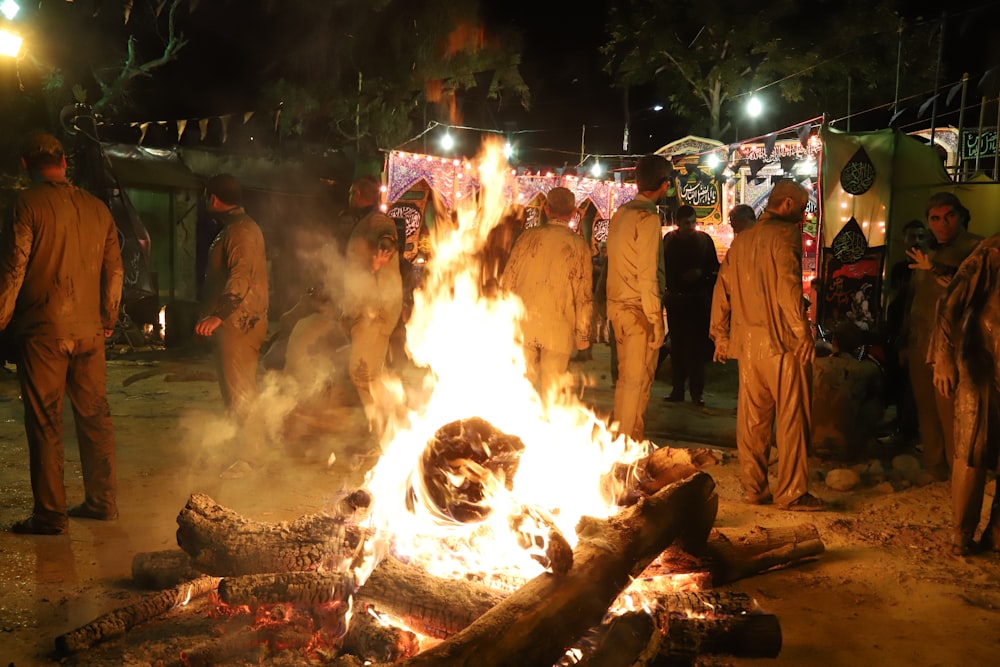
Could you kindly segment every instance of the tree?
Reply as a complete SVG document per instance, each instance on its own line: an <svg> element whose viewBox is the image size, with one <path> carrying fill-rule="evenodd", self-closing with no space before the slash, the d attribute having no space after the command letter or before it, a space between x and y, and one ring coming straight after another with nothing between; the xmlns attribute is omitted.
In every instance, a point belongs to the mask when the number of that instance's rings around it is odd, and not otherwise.
<svg viewBox="0 0 1000 667"><path fill-rule="evenodd" d="M730 136L735 103L745 101L754 91L776 88L787 103L802 103L816 116L844 100L850 80L854 109L876 100L892 102L896 70L885 63L896 63L900 19L889 4L846 0L838 3L820 2L804 5L793 0L775 0L764 6L732 3L725 0L703 0L693 3L671 1L631 0L614 4L609 13L606 42L602 48L608 70L622 87L654 83L666 96L674 113L692 121L695 129L720 140ZM926 29L905 33L904 62L908 79L927 78L927 69L915 70L910 66L919 52L926 66ZM913 46L923 44L921 52Z"/></svg>

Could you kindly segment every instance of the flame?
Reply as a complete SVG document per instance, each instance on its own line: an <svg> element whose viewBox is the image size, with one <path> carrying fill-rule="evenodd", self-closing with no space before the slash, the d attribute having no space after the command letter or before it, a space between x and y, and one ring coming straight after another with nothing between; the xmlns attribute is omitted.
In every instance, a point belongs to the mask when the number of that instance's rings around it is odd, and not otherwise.
<svg viewBox="0 0 1000 667"><path fill-rule="evenodd" d="M539 535L526 541L543 550L550 522L574 546L576 522L584 515L603 518L616 513L611 470L648 454L649 445L612 435L606 424L581 403L568 386L541 397L526 376L520 329L523 306L517 297L502 294L487 297L483 293L477 253L517 196L501 140L487 141L470 177L480 184L477 194L459 200L451 224L439 224L431 238L432 254L424 269L425 284L416 292L413 313L407 325L407 345L415 363L426 370L422 391L407 398L399 383L386 385L387 394L411 405L394 415L389 415L382 456L367 484L375 500L371 517L379 536L372 554L373 560L387 551L421 566L436 576L458 578L479 577L483 582L508 587L538 574L543 568L524 547L524 530ZM492 510L479 522L460 522L432 503L421 483L420 461L427 444L442 425L477 416L504 433L519 437L524 445L513 481L465 461L450 472L455 486L471 478L483 484L484 502Z"/></svg>
<svg viewBox="0 0 1000 667"><path fill-rule="evenodd" d="M159 311L158 320L161 341L166 339L166 306L164 305Z"/></svg>

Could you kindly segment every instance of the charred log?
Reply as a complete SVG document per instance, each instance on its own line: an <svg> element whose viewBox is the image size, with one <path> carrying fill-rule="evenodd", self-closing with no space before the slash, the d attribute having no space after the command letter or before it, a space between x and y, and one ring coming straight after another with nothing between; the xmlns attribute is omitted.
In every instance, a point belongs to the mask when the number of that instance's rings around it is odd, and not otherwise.
<svg viewBox="0 0 1000 667"><path fill-rule="evenodd" d="M281 603L308 605L321 605L346 602L357 588L355 577L350 573L338 573L297 572L289 573L257 574L223 578L218 587L219 597L226 604L232 606L246 606L252 609L265 605Z"/></svg>
<svg viewBox="0 0 1000 667"><path fill-rule="evenodd" d="M369 662L373 661L391 663L416 655L419 651L419 640L416 633L382 623L370 613L367 605L359 605L351 617L349 628L343 642L343 651Z"/></svg>
<svg viewBox="0 0 1000 667"><path fill-rule="evenodd" d="M55 641L56 651L61 655L69 655L102 642L122 635L128 630L178 607L186 604L193 599L216 589L220 579L212 577L201 577L193 581L145 597L137 602L105 614L85 625L68 633L56 637Z"/></svg>
<svg viewBox="0 0 1000 667"><path fill-rule="evenodd" d="M150 590L163 590L197 578L202 575L193 566L190 556L182 550L178 549L150 552L141 552L134 555L132 563L132 579L139 587Z"/></svg>
<svg viewBox="0 0 1000 667"><path fill-rule="evenodd" d="M323 570L336 571L352 559L363 543L365 537L362 530L338 517L322 514L308 515L291 522L272 524L249 520L218 504L205 494L193 494L177 519L178 526L177 537L178 545L191 556L193 564L199 571L215 576L235 576L248 574Z"/></svg>
<svg viewBox="0 0 1000 667"><path fill-rule="evenodd" d="M779 655L782 645L782 635L779 621L776 616L769 614L746 614L713 618L685 618L672 616L667 619L660 619L658 624L665 629L666 635L659 648L659 659L651 664L681 664L694 661L699 655L728 655L745 658L774 658Z"/></svg>
<svg viewBox="0 0 1000 667"><path fill-rule="evenodd" d="M710 565L714 585L719 586L778 567L786 566L817 557L826 550L815 526L809 523L786 528L773 528L755 527L747 534L732 539L714 530L706 545L704 556Z"/></svg>
<svg viewBox="0 0 1000 667"><path fill-rule="evenodd" d="M543 574L530 581L455 636L401 664L411 667L434 665L489 667L493 665L508 665L548 667L556 662L564 651L589 628L598 624L612 602L628 584L631 577L642 571L651 560L683 532L693 509L716 500L713 481L706 473L698 474L672 485L605 521L592 520L580 523L581 541L575 550L573 567L565 575Z"/></svg>

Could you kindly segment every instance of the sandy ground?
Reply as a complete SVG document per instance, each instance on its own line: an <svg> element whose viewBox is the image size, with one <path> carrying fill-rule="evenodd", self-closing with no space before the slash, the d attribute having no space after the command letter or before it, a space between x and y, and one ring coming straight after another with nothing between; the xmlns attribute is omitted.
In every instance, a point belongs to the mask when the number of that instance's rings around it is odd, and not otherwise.
<svg viewBox="0 0 1000 667"><path fill-rule="evenodd" d="M1 532L0 663L19 666L55 664L54 638L144 595L130 581L131 562L135 553L175 548L176 516L192 492L202 492L249 518L265 521L287 520L330 508L342 492L356 487L360 478L347 466L330 471L319 459L344 444L334 439L321 444L322 453L301 457L279 452L268 468L244 479L220 479L221 458L211 453L219 446L204 434L216 432L222 405L204 353L168 351L114 358L109 363L109 392L118 440L121 519L114 524L72 519L69 536L33 537ZM1000 642L1000 557L985 555L962 559L951 556L947 547L950 513L946 483L907 487L868 474L860 487L845 493L828 490L821 478L830 465L814 460L814 492L829 502L831 510L807 515L741 504L734 457L727 456L727 463L706 470L715 478L721 501L716 527L728 535L741 535L756 526L778 527L810 522L817 526L827 551L814 561L741 580L728 588L751 594L764 611L780 617L784 645L777 659L703 658L700 664L742 666L970 666L995 664ZM653 390L647 434L657 444L679 447L708 443L732 454L735 428L735 369L729 365L711 367L705 408L662 402L670 384L658 378ZM191 605L87 653L60 661L69 665L166 665L219 622L205 618L205 610ZM30 511L31 499L16 376L0 371L0 526L6 527ZM611 403L606 346L596 346L594 361L574 365L594 382L584 395L601 415ZM71 503L82 498L79 458L70 428L67 433L66 482Z"/></svg>

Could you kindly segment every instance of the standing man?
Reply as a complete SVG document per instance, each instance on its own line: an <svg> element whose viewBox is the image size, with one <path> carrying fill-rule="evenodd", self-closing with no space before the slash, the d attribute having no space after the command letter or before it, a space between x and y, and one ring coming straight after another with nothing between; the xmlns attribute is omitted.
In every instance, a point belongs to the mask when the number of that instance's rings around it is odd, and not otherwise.
<svg viewBox="0 0 1000 667"><path fill-rule="evenodd" d="M5 221L0 260L0 330L12 322L18 355L17 364L21 389L34 505L31 516L12 525L14 533L52 535L67 533L68 516L108 521L118 518L115 442L106 390L105 338L110 336L117 321L124 277L117 231L109 209L99 199L67 182L64 148L53 135L39 132L27 136L22 148L22 162L34 183L16 198L11 216ZM86 500L66 510L62 432L63 398L67 393L73 406Z"/></svg>
<svg viewBox="0 0 1000 667"><path fill-rule="evenodd" d="M593 301L592 262L589 246L582 236L570 229L569 224L576 209L575 196L568 188L554 187L547 194L544 209L547 219L546 224L527 229L516 241L500 280L500 286L518 296L524 304L525 312L521 325L527 375L543 398L562 387L572 351L589 349Z"/></svg>
<svg viewBox="0 0 1000 667"><path fill-rule="evenodd" d="M616 343L618 356L618 377L615 385L614 418L619 423L618 432L638 441L645 440L644 415L649 400L657 359L657 351L662 346L664 335L661 298L664 290L664 279L662 267L661 219L657 209L657 201L665 194L670 183L671 165L663 156L650 154L642 157L636 162L635 175L638 191L636 198L619 208L610 221L608 239L607 309Z"/></svg>
<svg viewBox="0 0 1000 667"><path fill-rule="evenodd" d="M754 225L756 221L756 215L752 206L745 204L739 204L732 209L729 213L728 219L735 236L737 236Z"/></svg>
<svg viewBox="0 0 1000 667"><path fill-rule="evenodd" d="M704 406L703 393L705 381L705 365L712 357L709 329L713 289L719 269L718 257L712 237L697 229L697 214L693 207L686 205L679 207L675 218L677 229L668 233L663 239L666 286L664 297L671 343L670 350L673 387L671 394L663 398L671 403L684 401L685 384L689 384L690 398L695 405Z"/></svg>
<svg viewBox="0 0 1000 667"><path fill-rule="evenodd" d="M815 346L804 308L802 281L801 224L809 201L807 189L792 180L780 180L773 187L764 212L754 226L738 235L726 255L714 290L710 333L716 347L714 361L738 360L739 376L737 419L737 447L745 501L756 505L774 502L783 509L803 511L822 510L824 502L808 492L807 448L810 436L811 378ZM778 479L773 497L768 483L768 461L772 439L778 450Z"/></svg>
<svg viewBox="0 0 1000 667"><path fill-rule="evenodd" d="M227 173L210 178L204 189L207 212L221 223L221 228L210 247L202 303L202 318L195 326L196 335L213 338L216 366L222 397L227 410L240 428L244 427L258 395L257 370L261 346L267 334L269 296L264 238L258 225L244 210L242 189L236 179ZM253 459L259 455L258 446L245 431L241 438L246 449L224 473L223 477L240 477L252 471Z"/></svg>
<svg viewBox="0 0 1000 667"><path fill-rule="evenodd" d="M911 278L911 301L904 327L905 351L916 408L925 468L939 480L949 480L951 463L955 453L954 433L955 405L935 388L930 360L930 337L937 324L937 306L949 282L964 259L970 255L982 238L966 231L971 215L954 194L940 191L929 198L926 209L928 226L933 237L932 249L927 252L918 247L907 249L906 254L914 262L909 266L915 270Z"/></svg>
<svg viewBox="0 0 1000 667"><path fill-rule="evenodd" d="M952 547L955 555L968 556L975 546L974 535L981 518L987 472L1000 472L1000 376L1000 254L1000 236L993 236L980 244L961 265L942 298L938 312L937 327L930 344L934 386L945 399L954 399L955 411L954 435L955 455L952 461L951 482L954 528ZM994 494L989 518L979 545L985 550L1000 551L1000 494Z"/></svg>
<svg viewBox="0 0 1000 667"><path fill-rule="evenodd" d="M379 211L379 183L375 178L366 176L355 180L349 191L349 205L356 222L347 244L342 311L342 321L350 339L349 377L356 388L367 418L370 432L377 437L381 437L383 415L378 414L374 388L385 366L390 337L399 320L402 310L403 293L400 265L396 258L398 246L397 229L393 220Z"/></svg>

